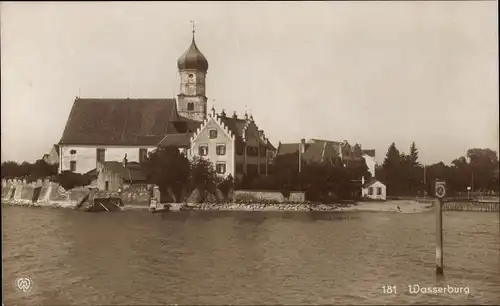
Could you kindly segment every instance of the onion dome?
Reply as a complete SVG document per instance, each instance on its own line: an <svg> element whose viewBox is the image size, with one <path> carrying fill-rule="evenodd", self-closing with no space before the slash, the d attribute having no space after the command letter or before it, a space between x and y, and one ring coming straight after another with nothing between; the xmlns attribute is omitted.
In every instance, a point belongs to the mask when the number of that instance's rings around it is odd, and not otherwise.
<svg viewBox="0 0 500 306"><path fill-rule="evenodd" d="M178 69L180 70L191 69L204 72L206 73L208 69L208 61L198 48L195 42L194 33L192 42L189 48L178 60Z"/></svg>

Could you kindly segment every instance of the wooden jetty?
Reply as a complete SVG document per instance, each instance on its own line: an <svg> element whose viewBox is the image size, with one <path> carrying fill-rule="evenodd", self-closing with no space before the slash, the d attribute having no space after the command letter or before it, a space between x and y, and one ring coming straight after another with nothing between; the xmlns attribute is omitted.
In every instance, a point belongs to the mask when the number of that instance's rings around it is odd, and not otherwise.
<svg viewBox="0 0 500 306"><path fill-rule="evenodd" d="M443 207L443 211L459 211L480 212L500 212L500 203L497 201L445 201Z"/></svg>
<svg viewBox="0 0 500 306"><path fill-rule="evenodd" d="M90 193L80 200L76 205L75 209L83 208L84 211L89 212L110 212L121 211L121 206L123 206L122 199L118 197L106 196L105 197L99 196L95 196L94 194Z"/></svg>

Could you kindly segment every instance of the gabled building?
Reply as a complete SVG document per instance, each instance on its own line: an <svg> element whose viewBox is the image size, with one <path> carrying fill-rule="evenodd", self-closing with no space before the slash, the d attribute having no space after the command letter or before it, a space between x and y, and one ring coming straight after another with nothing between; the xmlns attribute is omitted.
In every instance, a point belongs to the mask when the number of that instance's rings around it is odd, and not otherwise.
<svg viewBox="0 0 500 306"><path fill-rule="evenodd" d="M245 176L251 176L266 175L271 158L274 156L275 149L265 135L263 131L258 128L252 116L245 114L243 118L238 118L235 112L231 117L227 116L224 110L218 115L213 107L211 112L191 138L188 153L189 157L200 156L198 157L206 158L214 163L217 173L225 176L230 175L235 179L240 180Z"/></svg>
<svg viewBox="0 0 500 306"><path fill-rule="evenodd" d="M361 194L363 198L373 200L386 200L387 190L386 185L380 181L373 178L366 182L364 182L364 178L363 177L362 186L362 190Z"/></svg>
<svg viewBox="0 0 500 306"><path fill-rule="evenodd" d="M59 151L59 145L55 144L54 144L51 150L48 154L44 154L42 158L43 161L50 165L54 165L59 164L60 160Z"/></svg>
<svg viewBox="0 0 500 306"><path fill-rule="evenodd" d="M362 162L366 155L365 151L372 152L374 156L374 150L362 150L361 145L357 144L352 147L347 141L341 142L316 139L310 139L306 142L303 138L300 143L279 143L276 155L281 156L289 154L296 154L301 153L301 161L304 163L326 163L333 164L339 162L346 166ZM370 172L371 172L370 167L371 164L367 163ZM374 164L372 176L374 176Z"/></svg>

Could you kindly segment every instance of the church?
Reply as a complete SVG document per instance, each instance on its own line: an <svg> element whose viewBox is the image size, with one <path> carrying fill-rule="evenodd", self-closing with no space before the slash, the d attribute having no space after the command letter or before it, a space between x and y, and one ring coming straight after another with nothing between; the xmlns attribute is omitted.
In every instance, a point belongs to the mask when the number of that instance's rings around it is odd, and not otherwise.
<svg viewBox="0 0 500 306"><path fill-rule="evenodd" d="M180 77L180 91L176 98L142 99L125 98L121 99L76 98L71 109L62 137L56 146L59 158L59 172L70 171L83 174L103 169L108 162L125 161L136 164L143 162L151 151L163 147L176 147L190 158L199 156L211 161L219 174L225 176L230 174L235 178L241 178L245 175L257 175L267 173L268 162L276 150L255 122L252 116L245 113L241 118L235 113L227 116L224 110L218 113L213 108L207 113L206 78L209 66L206 58L196 45L194 28L191 44L185 53L179 57L177 64Z"/></svg>

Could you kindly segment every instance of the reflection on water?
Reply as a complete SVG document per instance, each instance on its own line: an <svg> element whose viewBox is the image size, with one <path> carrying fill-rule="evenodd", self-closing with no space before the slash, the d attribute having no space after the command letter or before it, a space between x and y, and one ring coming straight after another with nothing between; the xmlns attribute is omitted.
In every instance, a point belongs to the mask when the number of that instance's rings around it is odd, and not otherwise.
<svg viewBox="0 0 500 306"><path fill-rule="evenodd" d="M6 304L80 305L85 304L332 304L430 303L451 304L495 304L500 294L499 227L497 214L449 212L444 214L445 280L435 281L435 252L434 217L432 213L412 214L349 212L322 213L286 212L183 212L155 215L145 212L98 213L94 214L62 209L42 209L7 207L3 209L4 300ZM456 294L410 294L407 287L414 284L424 287L443 285L470 287L470 295ZM15 278L29 276L35 284L28 294L14 289ZM397 294L383 294L383 285L397 287Z"/></svg>

